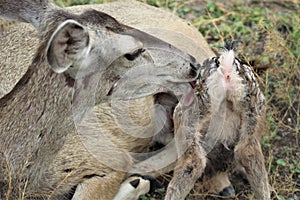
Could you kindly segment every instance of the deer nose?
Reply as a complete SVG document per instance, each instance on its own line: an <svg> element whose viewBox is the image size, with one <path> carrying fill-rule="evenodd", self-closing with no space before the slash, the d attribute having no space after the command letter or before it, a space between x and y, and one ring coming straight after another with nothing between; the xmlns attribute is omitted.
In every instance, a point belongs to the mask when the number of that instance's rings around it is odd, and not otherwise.
<svg viewBox="0 0 300 200"><path fill-rule="evenodd" d="M200 73L201 64L193 57L191 55L190 70L191 74L194 74L196 78L197 77L198 77Z"/></svg>
<svg viewBox="0 0 300 200"><path fill-rule="evenodd" d="M198 63L194 64L196 63L190 63L190 66L192 70L197 71L199 70L200 66L200 64Z"/></svg>
<svg viewBox="0 0 300 200"><path fill-rule="evenodd" d="M197 72L199 71L201 66L199 62L192 56L190 56L190 61L191 59L190 65L191 69Z"/></svg>

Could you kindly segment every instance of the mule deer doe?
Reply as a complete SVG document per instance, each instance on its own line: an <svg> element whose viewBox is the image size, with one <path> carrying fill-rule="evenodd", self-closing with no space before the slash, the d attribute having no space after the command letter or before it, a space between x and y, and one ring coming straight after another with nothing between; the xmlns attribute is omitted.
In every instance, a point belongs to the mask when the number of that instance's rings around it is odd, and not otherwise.
<svg viewBox="0 0 300 200"><path fill-rule="evenodd" d="M1 0L0 9L1 16L24 21L32 23L36 28L41 39L38 44L36 39L31 39L38 47L35 54L30 54L34 50L24 49L14 49L15 55L11 52L7 55L1 52L1 71L8 75L10 69L21 70L10 80L4 82L5 92L0 100L0 137L2 141L1 150L1 172L0 176L1 188L1 198L17 198L46 197L56 199L68 198L68 194L82 182L98 179L102 180L102 196L107 192L108 198L112 198L115 194L126 173L116 171L91 158L76 134L74 120L80 120L85 112L85 107L91 105L89 96L91 91L99 82L99 87L95 90L97 103L118 91L118 83L129 69L136 70L141 70L140 66L147 66L148 75L154 77L160 77L156 80L158 85L170 84L187 85L197 77L199 65L195 59L170 45L145 33L121 24L107 14L93 10L86 11L81 14L73 14L57 7L46 1L21 1L16 3L11 1ZM25 25L16 25L22 29L17 28L1 34L1 47L8 48L12 45L11 41L29 32L33 33L32 29ZM124 150L123 159L115 161L123 170L132 165L131 156ZM154 94L162 88L153 88L144 90L140 92L138 97ZM117 97L121 99L135 98L135 96L125 96L119 92ZM23 60L16 57L21 54L29 55L27 59ZM132 86L125 91L133 90L132 95L137 87ZM145 98L140 101L152 102L152 98ZM130 149L134 147L125 143ZM117 142L124 142L117 138ZM85 198L94 198L89 195Z"/></svg>

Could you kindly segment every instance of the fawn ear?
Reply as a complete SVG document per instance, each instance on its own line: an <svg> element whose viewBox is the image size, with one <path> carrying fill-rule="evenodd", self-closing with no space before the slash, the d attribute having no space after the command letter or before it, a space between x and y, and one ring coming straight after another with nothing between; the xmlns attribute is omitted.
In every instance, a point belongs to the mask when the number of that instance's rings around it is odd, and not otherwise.
<svg viewBox="0 0 300 200"><path fill-rule="evenodd" d="M67 20L60 25L58 27L49 40L46 52L47 60L51 68L57 73L61 73L65 72L68 68L78 61L79 61L85 57L89 50L89 43L90 37L88 31L84 27L84 26L74 20Z"/></svg>

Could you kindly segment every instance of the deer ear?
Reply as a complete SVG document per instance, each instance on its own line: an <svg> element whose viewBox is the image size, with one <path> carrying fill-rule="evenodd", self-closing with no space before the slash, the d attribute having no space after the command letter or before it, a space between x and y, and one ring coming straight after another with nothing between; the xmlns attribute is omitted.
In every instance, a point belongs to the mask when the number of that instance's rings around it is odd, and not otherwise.
<svg viewBox="0 0 300 200"><path fill-rule="evenodd" d="M88 31L79 23L74 20L67 20L60 25L58 27L51 37L48 44L46 54L48 63L53 70L58 73L62 73L66 71L71 65L85 57L89 50L89 41L90 39Z"/></svg>

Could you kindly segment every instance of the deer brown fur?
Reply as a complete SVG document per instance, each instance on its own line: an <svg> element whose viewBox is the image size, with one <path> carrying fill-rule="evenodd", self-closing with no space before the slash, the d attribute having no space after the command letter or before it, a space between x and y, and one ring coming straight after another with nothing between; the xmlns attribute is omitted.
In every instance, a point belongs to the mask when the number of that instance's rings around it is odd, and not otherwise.
<svg viewBox="0 0 300 200"><path fill-rule="evenodd" d="M105 192L99 194L106 195L110 198L117 192L116 187L120 187L120 181L124 179L125 172L118 173L114 170L101 165L97 160L89 158L88 153L78 140L78 136L75 132L74 115L78 114L81 119L85 104L89 105L89 99L84 99L87 95L84 90L79 90L83 87L91 87L97 84L91 76L86 75L96 69L85 68L88 71L80 71L79 78L76 74L80 67L85 65L91 49L98 47L91 42L96 42L98 35L91 35L90 31L97 28L104 30L102 37L109 40L111 36L118 36L120 40L112 40L111 46L107 46L107 51L111 53L109 47L114 47L119 56L130 54L140 48L141 42L153 44L165 45L176 52L175 48L148 35L126 26L120 24L108 15L94 11L88 11L80 15L66 12L53 6L44 18L40 13L33 12L32 16L25 12L26 15L10 8L8 13L3 13L7 17L17 19L32 23L39 31L39 37L42 39L34 56L30 60L30 49L25 49L28 59L16 59L16 62L1 66L7 66L7 70L17 69L9 65L15 65L26 69L8 81L12 81L4 90L6 94L0 100L1 124L1 137L3 141L1 148L1 166L7 166L1 169L1 198L16 198L47 197L55 199L67 198L67 193L80 183L84 183L87 178L89 182L95 178L100 178L102 184L108 181L107 186L102 188ZM121 57L116 57L116 62L107 61L117 73L103 76L110 69L103 69L96 79L102 81L101 88L96 91L97 101L101 101L111 90L117 78L127 71L114 67L123 62L125 68L132 67L141 64L147 64L147 50L141 57L141 63L138 59L132 63ZM181 68L188 71L176 75L176 81L187 82L194 80L197 74L189 66L196 64L193 58L177 51L182 55L183 63L187 61L189 68ZM69 37L74 37L70 46L65 46L75 53L75 57L65 55L67 59L60 60L59 50L60 40ZM3 34L8 38L13 34L22 35L31 31L28 25L25 29L16 29L12 32L8 31ZM118 160L120 166L124 168L131 165L131 159L125 151L123 160ZM124 47L118 42L123 40L130 42L128 46ZM33 22L29 19L36 17L37 14L40 20ZM1 9L5 9L5 3L11 3L4 0ZM105 52L100 51L100 55L105 59ZM123 35L119 33L124 31L130 31ZM88 86L86 79L92 80ZM145 102L153 102L152 97ZM134 149L134 146L129 145L129 150ZM123 141L116 139L120 144L122 146ZM95 20L99 14L101 20ZM170 62L175 62L174 58L170 58ZM75 103L75 113L72 109ZM64 34L66 30L70 35ZM163 62L168 61L167 56ZM139 143L136 148L141 148ZM144 91L146 95L150 91ZM101 197L107 200L107 196ZM131 144L136 143L133 139ZM108 186L112 191L107 190ZM134 33L134 37L129 35ZM5 58L5 54L0 55Z"/></svg>

